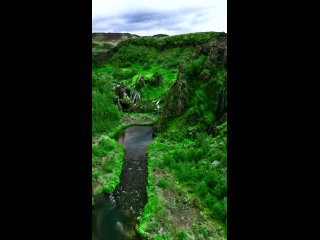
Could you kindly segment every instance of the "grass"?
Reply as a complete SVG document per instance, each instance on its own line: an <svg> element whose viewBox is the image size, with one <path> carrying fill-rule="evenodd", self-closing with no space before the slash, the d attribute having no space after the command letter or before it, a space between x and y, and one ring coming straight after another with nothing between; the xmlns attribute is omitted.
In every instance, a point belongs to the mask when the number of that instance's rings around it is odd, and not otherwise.
<svg viewBox="0 0 320 240"><path fill-rule="evenodd" d="M222 123L219 127L221 133L215 137L198 134L195 138L191 138L188 132L189 128L182 130L181 125L184 125L183 116L170 124L167 130L163 133L158 134L151 145L149 145L148 154L149 173L147 195L148 193L148 202L142 215L139 226L139 233L143 236L148 236L154 239L152 234L157 226L162 225L159 219L163 219L164 222L169 221L159 210L163 207L159 198L159 193L155 193L155 185L165 190L172 191L172 188L166 179L160 179L157 183L152 181L152 173L157 166L165 172L170 172L177 180L174 187L183 190L188 195L188 199L192 202L196 202L199 209L201 211L216 223L222 226L223 230L222 235L226 237L226 206L227 202L226 193L226 170L227 166L226 159L226 134L227 126L226 122ZM200 231L198 226L198 230L189 232L188 234L205 234L205 231ZM183 238L184 234L176 235L177 239Z"/></svg>
<svg viewBox="0 0 320 240"><path fill-rule="evenodd" d="M169 184L165 179L161 179L158 183L157 186L161 187L164 191L165 190L169 188Z"/></svg>
<svg viewBox="0 0 320 240"><path fill-rule="evenodd" d="M177 69L170 69L160 68L157 66L151 66L150 69L144 69L142 65L138 64L131 65L130 67L122 68L118 68L111 64L108 64L102 68L94 72L96 72L107 75L112 77L112 82L117 83L124 83L130 89L134 87L138 80L141 75L146 79L147 84L141 89L142 100L146 102L154 100L161 98L164 94L172 85L175 81L178 73ZM149 85L148 83L152 77L155 73L159 73L162 75L164 80L162 85L155 88ZM116 72L118 74L113 74Z"/></svg>
<svg viewBox="0 0 320 240"><path fill-rule="evenodd" d="M122 47L113 55L108 64L101 67L93 67L93 75L98 73L109 77L111 83L123 83L130 89L134 87L141 75L146 79L146 85L141 90L142 102L148 102L162 98L176 80L178 73L178 64L192 55L194 48L192 47L185 47L187 48L176 47L169 50L160 51L155 48L144 46L138 46L131 44ZM148 84L155 73L160 73L163 77L163 84L158 87L154 87ZM131 41L136 39L130 39Z"/></svg>
<svg viewBox="0 0 320 240"><path fill-rule="evenodd" d="M148 155L148 180L147 193L148 201L144 208L143 214L139 217L139 224L137 228L138 233L143 237L146 238L148 237L148 229L156 227L156 223L154 221L154 216L158 213L163 211L163 207L160 202L156 194L155 187L153 180L153 172L152 174L153 167L153 163ZM148 146L150 150L150 147L152 144Z"/></svg>
<svg viewBox="0 0 320 240"><path fill-rule="evenodd" d="M122 121L118 126L113 129L115 130L110 131L108 134L109 137L114 138L124 129L133 126L151 126L155 124L158 120L158 118L156 115L144 113L132 113L130 114L124 114L122 117ZM128 121L125 120L128 119Z"/></svg>
<svg viewBox="0 0 320 240"><path fill-rule="evenodd" d="M124 149L117 141L106 136L99 143L92 146L92 176L93 196L96 196L103 192L109 193L113 192L120 181L120 175L122 170L122 166L124 155ZM91 203L94 204L94 202Z"/></svg>
<svg viewBox="0 0 320 240"><path fill-rule="evenodd" d="M157 49L161 51L178 47L182 47L185 48L191 46L196 46L207 42L210 40L218 38L223 36L224 34L219 33L215 32L203 32L201 33L192 33L172 36L157 38L143 38L129 39L128 41L122 42L122 46L134 45L138 47L141 46L151 47Z"/></svg>
<svg viewBox="0 0 320 240"><path fill-rule="evenodd" d="M121 171L124 149L113 139L125 128L135 125L152 125L159 121L161 131L155 133L156 137L148 149L148 184L147 191L148 201L140 218L137 229L141 236L155 239L226 239L227 208L227 197L226 193L227 185L227 118L221 118L221 99L226 88L227 70L222 66L218 67L214 64L210 64L210 55L198 50L200 45L214 39L224 38L225 34L210 32L155 38L140 38L125 40L111 50L98 41L100 36L95 41L93 51L106 51L106 47L114 54L106 60L106 65L99 67L93 66L92 72L93 82L93 139L92 178L94 183L98 181L103 184L98 188L94 188L95 195L102 191L112 192L118 183ZM155 112L152 108L145 107L142 113L135 113L125 114L115 106L115 96L112 89L112 84L124 84L128 90L137 89L137 83L142 75L146 82L138 89L141 99L139 104L146 106L151 102L160 100L160 110ZM180 228L180 220L172 223L169 217L178 217L168 214L168 209L178 207L178 215L184 211L177 201L186 201L188 206L193 202L195 209L207 217L208 221L192 223L186 228ZM187 90L179 92L173 86L177 79L179 68L184 65L181 75ZM156 73L163 79L160 85L154 83ZM176 103L183 98L182 108L176 111ZM183 196L174 196L168 201L168 194L174 195L179 192ZM157 176L154 170L162 171L163 176ZM214 129L208 135L209 125ZM224 230L221 234L218 230L220 225ZM169 101L173 95L175 97L173 102ZM161 115L150 114L156 112Z"/></svg>
<svg viewBox="0 0 320 240"><path fill-rule="evenodd" d="M131 126L138 125L142 126L154 124L158 119L156 116L148 114L138 113L133 114L123 114L121 123L111 131L105 133L105 135L101 135L92 146L92 170L93 192L93 196L97 196L103 192L108 193L112 193L120 182L120 178L124 156L124 149L115 139L119 132L126 128Z"/></svg>

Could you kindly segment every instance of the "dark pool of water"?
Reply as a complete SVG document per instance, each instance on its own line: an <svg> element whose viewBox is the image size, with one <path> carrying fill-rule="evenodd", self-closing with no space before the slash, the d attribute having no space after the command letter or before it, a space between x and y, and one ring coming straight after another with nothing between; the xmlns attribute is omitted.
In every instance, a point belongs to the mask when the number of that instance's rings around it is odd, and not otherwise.
<svg viewBox="0 0 320 240"><path fill-rule="evenodd" d="M147 167L147 148L152 140L152 127L146 126L136 126L125 129L118 137L118 141L125 147L125 157L122 170L120 183L113 194L109 196L105 195L101 195L95 199L96 204L92 212L92 240L105 240L140 239L136 232L135 227L137 223L137 217L140 216L147 201L146 186L147 188L147 176L148 172Z"/></svg>

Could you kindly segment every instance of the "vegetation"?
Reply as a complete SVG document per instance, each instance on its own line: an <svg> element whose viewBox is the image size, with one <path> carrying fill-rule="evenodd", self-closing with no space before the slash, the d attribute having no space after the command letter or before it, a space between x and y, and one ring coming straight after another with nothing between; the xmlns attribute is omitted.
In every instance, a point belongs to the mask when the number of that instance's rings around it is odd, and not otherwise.
<svg viewBox="0 0 320 240"><path fill-rule="evenodd" d="M173 175L177 183L173 181L172 185L177 185L183 190L184 194L189 196L189 201L221 226L226 234L227 214L227 181L226 177L227 173L227 154L226 156L227 140L226 136L227 130L227 123L225 122L218 126L218 135L214 137L203 133L199 133L200 125L198 121L198 126L186 127L188 112L170 123L165 132L159 133L150 146L148 150L149 163L148 196L149 201L142 216L140 221L139 232L144 236L164 237L166 235L159 235L155 234L160 227L169 232L175 232L173 226L174 222L165 226L160 223L168 220L168 211L166 211L166 204L162 197L161 190L156 188L157 186L165 190L169 188L170 190L175 186L170 186L167 181L162 178L157 182L159 176L155 176L154 169L158 168ZM189 229L184 229L189 235L199 239L199 232ZM202 226L195 224L197 229ZM218 230L220 228L210 227Z"/></svg>
<svg viewBox="0 0 320 240"><path fill-rule="evenodd" d="M92 115L93 121L93 142L92 163L93 195L104 191L111 193L119 182L124 150L114 139L117 133L126 126L137 125L154 124L154 139L148 150L148 184L147 191L148 201L141 216L137 229L141 236L151 239L226 239L227 213L227 102L226 34L210 32L172 36L134 38L122 41L113 48L108 48L110 56L104 59L104 63L99 65L94 62L92 71L93 91ZM103 44L93 43L94 52L104 51Z"/></svg>
<svg viewBox="0 0 320 240"><path fill-rule="evenodd" d="M103 192L112 193L117 185L119 184L122 167L122 163L124 155L124 150L122 146L116 141L106 136L102 139L99 143L92 146L92 175L93 193L93 197Z"/></svg>
<svg viewBox="0 0 320 240"><path fill-rule="evenodd" d="M93 71L92 78L92 132L93 136L92 157L92 176L93 196L99 195L101 192L112 193L120 181L120 177L122 168L122 164L124 156L124 148L114 139L121 130L132 125L146 125L154 123L157 119L157 117L149 114L138 113L134 113L130 115L122 113L114 102L116 96L113 90L113 85L109 76L97 71Z"/></svg>
<svg viewBox="0 0 320 240"><path fill-rule="evenodd" d="M92 154L92 178L93 196L96 196L103 192L108 193L112 193L120 181L120 177L122 169L122 165L124 156L124 149L115 139L118 133L124 129L130 126L137 125L152 125L157 121L157 117L149 114L134 113L132 114L121 114L122 118L118 123L118 125L111 130L105 131L101 135L93 137ZM94 204L94 201L91 202Z"/></svg>
<svg viewBox="0 0 320 240"><path fill-rule="evenodd" d="M92 132L93 136L106 132L110 130L119 123L120 119L120 113L115 104L113 104L114 94L111 84L109 80L106 76L102 75L93 74L92 79Z"/></svg>

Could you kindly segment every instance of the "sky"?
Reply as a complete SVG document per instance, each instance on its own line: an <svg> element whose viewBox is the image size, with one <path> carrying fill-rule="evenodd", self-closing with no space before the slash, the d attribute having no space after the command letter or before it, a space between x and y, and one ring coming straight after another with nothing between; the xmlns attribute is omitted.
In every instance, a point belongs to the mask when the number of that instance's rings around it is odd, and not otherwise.
<svg viewBox="0 0 320 240"><path fill-rule="evenodd" d="M195 32L204 32L208 31L223 32L227 32L227 0L92 0L92 32L118 32L136 34L142 36L149 36L157 34L163 34L174 35Z"/></svg>

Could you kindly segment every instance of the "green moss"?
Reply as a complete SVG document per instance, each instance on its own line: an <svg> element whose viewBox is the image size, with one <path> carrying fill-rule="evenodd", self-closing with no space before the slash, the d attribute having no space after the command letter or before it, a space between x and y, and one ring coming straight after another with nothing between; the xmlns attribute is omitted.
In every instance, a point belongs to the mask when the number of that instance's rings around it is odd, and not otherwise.
<svg viewBox="0 0 320 240"><path fill-rule="evenodd" d="M92 146L92 159L94 159L95 163L92 170L93 172L92 176L93 186L93 194L94 196L98 195L104 191L108 193L114 192L115 187L120 183L120 177L124 155L124 150L122 146L115 140L108 137L104 137L98 144Z"/></svg>
<svg viewBox="0 0 320 240"><path fill-rule="evenodd" d="M215 33L210 32L157 38L143 38L131 39L121 42L117 47L113 48L107 64L101 67L93 67L92 72L93 80L93 134L97 140L97 144L92 149L93 182L98 180L101 184L93 189L95 195L104 191L111 193L119 183L124 153L123 148L113 139L125 128L135 125L153 125L160 119L160 132L156 132L156 137L148 150L148 184L147 191L148 201L139 220L138 231L142 236L152 239L195 239L199 238L212 239L212 234L208 227L199 223L195 224L193 230L187 229L174 230L172 225L169 232L159 233L159 226L168 229L166 218L165 206L157 191L167 193L174 187L182 190L186 193L186 198L194 202L199 209L210 219L222 226L226 236L227 200L226 193L227 185L226 180L227 152L227 120L221 117L221 100L226 94L227 69L210 64L210 56L204 51L198 51L200 45L214 39L224 38L227 34ZM116 83L125 85L129 91L135 88L141 96L140 104L144 106L143 111L148 112L154 109L153 102L160 100L160 116L148 114L139 114L135 113L125 114L117 108L112 86ZM165 99L182 93L173 88L178 76L178 69L182 70L181 75L187 91L185 105L176 115L176 101L169 106L165 106ZM163 172L170 173L177 181L173 184L165 179L155 182L152 171L156 168L160 168ZM99 35L93 44L94 51L103 51L110 50L109 46L103 46L99 41ZM145 82L139 86L138 81L142 75ZM168 116L164 118L165 109ZM216 239L221 239L219 234Z"/></svg>
<svg viewBox="0 0 320 240"><path fill-rule="evenodd" d="M163 207L160 202L155 192L155 187L153 183L152 171L153 167L153 162L148 153L148 180L147 193L148 201L144 208L144 210L142 214L139 218L139 224L137 230L139 234L143 237L147 237L148 235L148 231L155 228L156 227L154 223L154 217L155 215L163 210ZM153 144L149 145L149 152L151 147L152 149L152 145Z"/></svg>
<svg viewBox="0 0 320 240"><path fill-rule="evenodd" d="M151 126L155 124L158 120L158 116L150 114L142 113L132 113L128 114L124 114L122 118L123 119L121 124L117 126L114 130L108 133L108 136L111 138L115 138L120 132L126 128L133 126ZM129 119L129 121L124 120L126 119Z"/></svg>
<svg viewBox="0 0 320 240"><path fill-rule="evenodd" d="M93 72L109 77L111 83L123 83L130 89L134 87L137 83L139 76L144 76L147 83L141 90L142 102L148 102L153 100L157 100L163 97L176 80L177 78L179 64L192 55L195 47L185 47L187 48L176 47L164 50L161 50L147 46L138 46L134 44L128 44L120 48L111 58L108 64L98 68L94 68ZM163 81L160 85L153 86L152 79L155 73L161 74Z"/></svg>

